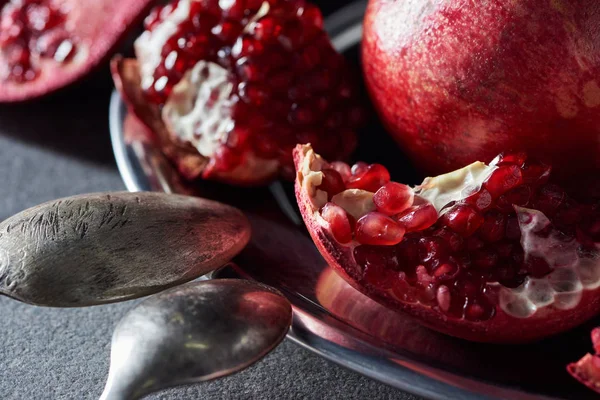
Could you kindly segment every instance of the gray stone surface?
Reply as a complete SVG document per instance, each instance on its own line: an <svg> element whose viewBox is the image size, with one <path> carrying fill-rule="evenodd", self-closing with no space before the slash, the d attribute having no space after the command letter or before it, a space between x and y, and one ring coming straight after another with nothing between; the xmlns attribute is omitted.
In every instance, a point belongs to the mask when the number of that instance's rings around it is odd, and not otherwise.
<svg viewBox="0 0 600 400"><path fill-rule="evenodd" d="M59 197L88 192L124 189L113 160L108 136L107 109L110 83L104 72L89 82L65 93L37 102L15 106L0 106L0 220L28 207ZM0 298L0 400L59 399L96 399L101 392L108 367L110 335L120 316L132 306L132 302L114 305L81 309L50 309L27 306L6 298ZM263 361L236 376L205 384L170 390L150 397L156 399L374 399L397 399L414 400L418 398L388 387L332 364L287 341Z"/></svg>

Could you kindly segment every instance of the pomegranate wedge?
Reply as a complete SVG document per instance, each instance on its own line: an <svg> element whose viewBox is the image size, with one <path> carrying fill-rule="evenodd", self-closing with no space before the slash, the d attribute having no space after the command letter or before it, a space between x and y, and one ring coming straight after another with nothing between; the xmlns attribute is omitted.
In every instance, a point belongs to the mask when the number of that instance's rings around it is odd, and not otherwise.
<svg viewBox="0 0 600 400"><path fill-rule="evenodd" d="M134 113L159 136L165 152L187 179L203 178L223 181L240 185L260 185L281 175L292 180L294 173L292 150L297 143L312 142L317 149L331 159L344 159L355 148L355 130L364 118L350 69L342 56L334 50L323 28L322 16L317 7L303 0L240 0L222 1L179 0L153 10L145 21L145 31L135 42L136 60L115 59L113 66L114 79Z"/></svg>
<svg viewBox="0 0 600 400"><path fill-rule="evenodd" d="M11 0L0 2L0 102L15 102L36 98L68 85L79 79L96 67L109 56L112 50L150 7L152 0L134 0L130 1L110 0Z"/></svg>
<svg viewBox="0 0 600 400"><path fill-rule="evenodd" d="M572 328L600 312L600 208L598 204L585 204L576 201L550 180L551 168L520 153L499 155L490 165L477 162L456 171L426 180L415 188L390 181L390 175L383 165L358 163L351 167L338 162L330 164L318 155L310 145L298 145L294 152L297 173L296 196L308 230L325 259L357 289L390 308L407 312L427 326L447 334L475 341L505 343L531 341Z"/></svg>

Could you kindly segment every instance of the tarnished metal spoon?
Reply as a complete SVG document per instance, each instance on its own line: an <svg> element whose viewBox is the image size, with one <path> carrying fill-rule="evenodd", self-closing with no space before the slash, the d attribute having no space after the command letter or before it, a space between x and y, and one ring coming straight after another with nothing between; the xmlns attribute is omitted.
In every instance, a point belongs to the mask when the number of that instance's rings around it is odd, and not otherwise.
<svg viewBox="0 0 600 400"><path fill-rule="evenodd" d="M81 195L53 201L28 209L0 223L0 294L31 304L58 307L72 307L96 305L140 297L161 291L172 286L195 279L225 264L246 245L250 237L250 226L245 216L237 209L220 203L193 197L144 192L140 193L104 193Z"/></svg>
<svg viewBox="0 0 600 400"><path fill-rule="evenodd" d="M168 387L211 380L238 372L262 358L279 344L287 332L291 323L292 311L289 301L274 289L247 280L226 279L190 283L167 291L149 298L130 311L119 323L113 335L112 342L110 372L101 400L131 400Z"/></svg>

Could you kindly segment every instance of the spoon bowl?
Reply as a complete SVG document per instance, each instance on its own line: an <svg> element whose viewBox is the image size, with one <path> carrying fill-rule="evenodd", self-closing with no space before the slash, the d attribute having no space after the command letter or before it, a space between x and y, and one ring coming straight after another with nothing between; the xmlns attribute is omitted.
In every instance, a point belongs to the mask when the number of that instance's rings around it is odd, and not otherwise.
<svg viewBox="0 0 600 400"><path fill-rule="evenodd" d="M58 307L78 307L109 303L145 296L197 278L222 266L245 247L250 237L250 226L245 216L237 209L217 202L189 196L144 192L140 193L104 193L81 195L53 201L30 208L0 223L0 293L29 304Z"/></svg>
<svg viewBox="0 0 600 400"><path fill-rule="evenodd" d="M211 380L238 372L262 358L278 345L285 336L291 323L292 309L287 299L276 290L261 284L244 280L225 279L190 283L164 292L147 299L131 310L118 324L112 337L111 362L109 375L101 400L125 400L136 399L153 392L173 386Z"/></svg>

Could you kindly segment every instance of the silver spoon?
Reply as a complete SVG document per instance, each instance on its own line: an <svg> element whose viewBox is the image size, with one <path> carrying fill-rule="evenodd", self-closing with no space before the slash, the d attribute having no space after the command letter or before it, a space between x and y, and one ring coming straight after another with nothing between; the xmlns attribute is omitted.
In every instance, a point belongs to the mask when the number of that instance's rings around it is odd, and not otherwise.
<svg viewBox="0 0 600 400"><path fill-rule="evenodd" d="M201 276L225 264L246 245L250 237L250 226L245 216L237 209L220 203L193 197L144 192L140 193L105 193L81 195L53 201L28 209L0 223L0 293L29 304L58 307L88 306L125 300L148 295Z"/></svg>
<svg viewBox="0 0 600 400"><path fill-rule="evenodd" d="M285 336L291 323L292 311L289 301L274 289L255 282L233 279L224 279L190 283L167 291L147 299L134 308L120 321L113 334L110 370L105 389L100 400L126 400L137 399L150 393L173 386L211 380L238 372L262 358L278 345Z"/></svg>

